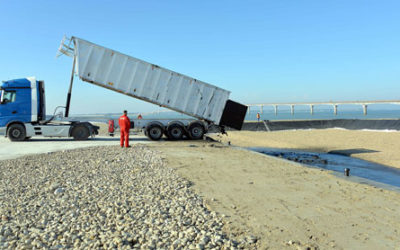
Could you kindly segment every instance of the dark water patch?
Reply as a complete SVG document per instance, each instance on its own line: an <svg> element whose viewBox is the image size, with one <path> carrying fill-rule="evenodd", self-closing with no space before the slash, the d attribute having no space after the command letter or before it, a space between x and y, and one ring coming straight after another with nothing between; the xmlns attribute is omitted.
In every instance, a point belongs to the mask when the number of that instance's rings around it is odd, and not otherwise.
<svg viewBox="0 0 400 250"><path fill-rule="evenodd" d="M367 149L361 148L357 148L355 149L338 150L334 150L327 152L330 154L337 154L347 156L351 156L353 154L368 153L372 153L379 152L379 151Z"/></svg>
<svg viewBox="0 0 400 250"><path fill-rule="evenodd" d="M344 176L344 172L346 168L350 169L350 176L360 177L373 182L369 183L364 181L356 180L359 182L371 184L372 183L380 183L397 187L400 187L400 169L398 169L375 163L374 163L340 154L326 153L318 153L287 149L267 148L249 148L250 150L276 157L304 164L307 166L330 170L337 172Z"/></svg>

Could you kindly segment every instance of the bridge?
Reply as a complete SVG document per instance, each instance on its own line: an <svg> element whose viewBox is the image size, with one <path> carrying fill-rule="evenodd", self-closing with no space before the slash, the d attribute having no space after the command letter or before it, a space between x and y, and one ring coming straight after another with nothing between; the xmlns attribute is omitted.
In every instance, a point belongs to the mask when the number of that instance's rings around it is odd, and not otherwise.
<svg viewBox="0 0 400 250"><path fill-rule="evenodd" d="M309 106L310 108L310 113L313 114L314 112L314 106L317 105L329 105L333 106L333 111L336 116L337 114L338 105L360 105L363 107L363 111L364 115L367 115L367 111L368 105L373 104L393 104L400 105L400 100L376 100L374 101L340 101L318 102L305 102L283 103L269 103L251 104L247 104L248 108L248 113L250 113L251 107L258 107L260 108L260 112L262 115L263 111L263 107L266 106L273 106L274 108L275 115L277 115L278 111L278 106L290 106L292 115L294 114L294 110L295 106Z"/></svg>

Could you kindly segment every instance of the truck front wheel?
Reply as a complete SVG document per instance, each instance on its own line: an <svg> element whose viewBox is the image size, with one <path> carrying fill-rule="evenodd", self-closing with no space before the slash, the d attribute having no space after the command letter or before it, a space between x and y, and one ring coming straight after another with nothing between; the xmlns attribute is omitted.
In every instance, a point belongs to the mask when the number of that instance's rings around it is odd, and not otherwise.
<svg viewBox="0 0 400 250"><path fill-rule="evenodd" d="M26 133L25 128L23 125L19 124L13 124L8 128L7 135L11 141L21 141L25 140L26 137Z"/></svg>
<svg viewBox="0 0 400 250"><path fill-rule="evenodd" d="M71 133L71 134L75 141L76 140L84 140L88 139L89 135L90 135L89 130L86 126L82 125L78 125L74 127Z"/></svg>

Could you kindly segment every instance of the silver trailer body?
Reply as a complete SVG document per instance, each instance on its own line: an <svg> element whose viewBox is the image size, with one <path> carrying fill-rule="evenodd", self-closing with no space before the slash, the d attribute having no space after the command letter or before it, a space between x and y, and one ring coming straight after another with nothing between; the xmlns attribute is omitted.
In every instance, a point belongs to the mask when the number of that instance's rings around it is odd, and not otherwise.
<svg viewBox="0 0 400 250"><path fill-rule="evenodd" d="M229 96L230 92L198 80L144 61L92 43L76 37L71 37L74 47L70 54L75 57L76 71L81 80L94 84L173 110L190 116L209 121L219 125L224 108Z"/></svg>

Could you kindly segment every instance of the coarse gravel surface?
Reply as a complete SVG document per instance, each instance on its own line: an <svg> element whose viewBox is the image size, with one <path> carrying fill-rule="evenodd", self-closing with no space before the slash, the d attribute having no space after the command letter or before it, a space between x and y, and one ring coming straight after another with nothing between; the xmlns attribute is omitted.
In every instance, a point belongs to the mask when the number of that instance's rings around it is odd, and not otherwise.
<svg viewBox="0 0 400 250"><path fill-rule="evenodd" d="M236 235L227 235L224 231L225 224L223 216L209 210L202 199L190 189L191 183L177 175L174 170L168 168L159 153L143 145L137 145L128 149L117 146L95 147L28 156L12 160L0 161L0 248L20 249L43 248L53 249L66 248L187 249L233 249L242 248L249 249L257 247L257 238L243 233Z"/></svg>

